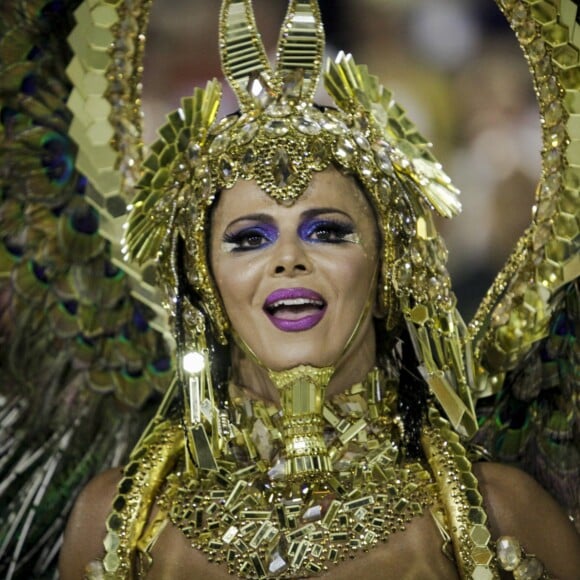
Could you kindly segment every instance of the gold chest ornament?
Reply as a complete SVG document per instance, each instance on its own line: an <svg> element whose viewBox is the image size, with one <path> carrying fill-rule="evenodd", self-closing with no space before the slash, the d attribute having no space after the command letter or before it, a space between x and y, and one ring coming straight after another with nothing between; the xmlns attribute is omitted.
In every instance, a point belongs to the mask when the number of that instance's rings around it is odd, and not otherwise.
<svg viewBox="0 0 580 580"><path fill-rule="evenodd" d="M381 387L377 370L366 383L357 385L322 405L321 399L295 385L296 397L286 397L284 410L250 399L237 387L231 389L229 419L220 436L228 439L228 451L217 460L217 470L191 470L184 459L184 433L179 423L167 421L160 423L136 450L107 523L109 532L104 543L111 548L103 561L104 578L129 578L134 571L133 562L137 559L142 578L152 562L150 552L162 524L169 518L210 562L227 565L229 572L243 578L301 578L321 575L340 562L385 541L428 507L442 515L454 549L457 566L464 578L498 578L481 498L466 454L456 435L434 409L430 410L428 423L423 430L422 444L428 461L404 458L396 412L396 390ZM323 417L316 428L305 424L312 411ZM154 522L146 524L154 501L161 509ZM325 451L321 450L319 436L323 438Z"/></svg>

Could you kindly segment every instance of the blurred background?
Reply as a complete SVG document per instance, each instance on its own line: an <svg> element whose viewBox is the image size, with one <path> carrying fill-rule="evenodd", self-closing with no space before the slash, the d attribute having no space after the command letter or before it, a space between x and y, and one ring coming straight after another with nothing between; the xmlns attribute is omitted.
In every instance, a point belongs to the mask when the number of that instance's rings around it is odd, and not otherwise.
<svg viewBox="0 0 580 580"><path fill-rule="evenodd" d="M320 0L327 35L328 55L333 57L339 49L353 54L357 63L367 63L372 74L378 75L410 115L425 137L434 144L434 152L462 193L463 214L451 221L442 220L439 225L450 251L449 265L462 313L469 319L516 241L530 221L534 189L539 178L541 142L539 116L529 71L517 42L494 0ZM145 59L143 104L146 143L152 142L167 113L179 106L180 98L191 94L195 86L204 86L208 79L221 76L217 39L219 4L218 0L154 0ZM285 0L253 0L257 19L267 48L274 52L279 29L286 7ZM229 92L224 99L223 114L238 108Z"/></svg>

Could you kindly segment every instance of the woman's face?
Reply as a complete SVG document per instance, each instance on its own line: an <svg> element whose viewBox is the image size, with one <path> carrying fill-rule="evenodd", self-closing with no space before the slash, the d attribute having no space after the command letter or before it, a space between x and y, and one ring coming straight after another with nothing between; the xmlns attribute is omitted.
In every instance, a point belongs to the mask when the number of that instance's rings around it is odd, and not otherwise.
<svg viewBox="0 0 580 580"><path fill-rule="evenodd" d="M273 370L282 370L302 364L317 366L335 365L345 358L345 346L363 315L361 326L348 352L353 353L361 349L374 360L374 332L372 322L372 308L364 308L374 304L378 261L377 234L373 212L354 180L344 176L333 167L316 174L304 194L290 207L275 202L252 181L239 181L233 188L222 192L212 217L210 250L212 271L233 329L265 366Z"/></svg>

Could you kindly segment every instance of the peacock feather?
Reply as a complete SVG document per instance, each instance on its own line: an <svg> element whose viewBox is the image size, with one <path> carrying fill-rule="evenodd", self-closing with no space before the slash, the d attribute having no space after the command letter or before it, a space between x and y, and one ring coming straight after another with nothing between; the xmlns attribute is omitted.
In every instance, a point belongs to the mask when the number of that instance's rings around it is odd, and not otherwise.
<svg viewBox="0 0 580 580"><path fill-rule="evenodd" d="M52 578L64 523L77 492L96 472L123 461L140 432L157 394L165 390L171 375L169 354L161 337L150 325L151 311L132 297L126 273L112 262L110 243L99 234L100 215L87 201L88 180L74 168L78 149L68 134L72 116L66 104L72 88L65 71L72 55L65 38L74 25L73 14L79 1L4 1L0 21L0 269L0 506L0 569L4 578Z"/></svg>

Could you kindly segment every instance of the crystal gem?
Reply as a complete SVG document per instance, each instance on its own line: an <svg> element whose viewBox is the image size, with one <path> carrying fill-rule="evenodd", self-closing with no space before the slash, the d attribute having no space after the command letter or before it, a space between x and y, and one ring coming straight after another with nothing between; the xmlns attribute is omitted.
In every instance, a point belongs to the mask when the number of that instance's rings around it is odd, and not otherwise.
<svg viewBox="0 0 580 580"><path fill-rule="evenodd" d="M399 261L396 266L396 283L401 289L406 287L410 285L413 273L413 269L411 263L404 261Z"/></svg>
<svg viewBox="0 0 580 580"><path fill-rule="evenodd" d="M258 418L255 422L252 431L251 436L254 443L259 453L262 458L269 458L271 451L271 445L270 441L269 432L264 424L261 419Z"/></svg>
<svg viewBox="0 0 580 580"><path fill-rule="evenodd" d="M538 205L536 213L538 221L541 222L546 220L552 217L552 215L556 208L556 204L555 199L551 197L548 197L541 200Z"/></svg>
<svg viewBox="0 0 580 580"><path fill-rule="evenodd" d="M527 7L523 4L519 4L514 10L512 14L512 23L517 27L518 27L525 23L528 18L528 14Z"/></svg>
<svg viewBox="0 0 580 580"><path fill-rule="evenodd" d="M266 112L268 116L276 118L281 118L288 117L292 113L292 109L289 104L283 103L275 102L268 107Z"/></svg>
<svg viewBox="0 0 580 580"><path fill-rule="evenodd" d="M288 133L289 127L286 121L278 119L273 119L265 123L264 128L267 132L271 133L276 136L282 136Z"/></svg>
<svg viewBox="0 0 580 580"><path fill-rule="evenodd" d="M534 67L537 76L539 80L545 79L554 74L554 70L550 59L544 59L534 64L536 65Z"/></svg>
<svg viewBox="0 0 580 580"><path fill-rule="evenodd" d="M199 145L197 144L192 144L188 149L188 158L192 165L196 165L200 162L201 154L201 149Z"/></svg>
<svg viewBox="0 0 580 580"><path fill-rule="evenodd" d="M534 21L530 19L523 23L517 32L519 39L525 44L531 42L534 38L536 34L536 26Z"/></svg>
<svg viewBox="0 0 580 580"><path fill-rule="evenodd" d="M547 109L545 115L545 121L547 126L551 126L557 124L562 120L563 114L563 109L561 103L558 101L554 101Z"/></svg>
<svg viewBox="0 0 580 580"><path fill-rule="evenodd" d="M558 97L559 89L557 81L554 76L550 76L549 78L545 79L543 83L539 87L539 94L542 101L552 101Z"/></svg>
<svg viewBox="0 0 580 580"><path fill-rule="evenodd" d="M533 235L533 246L536 250L544 247L551 237L552 233L549 224L543 223L537 227Z"/></svg>
<svg viewBox="0 0 580 580"><path fill-rule="evenodd" d="M105 548L107 552L110 552L116 550L120 543L120 540L118 534L110 532L108 532L103 543Z"/></svg>
<svg viewBox="0 0 580 580"><path fill-rule="evenodd" d="M283 79L283 92L285 96L294 99L299 99L301 95L304 82L304 71L301 69L294 69L285 75Z"/></svg>
<svg viewBox="0 0 580 580"><path fill-rule="evenodd" d="M227 544L231 543L236 536L238 535L239 530L236 526L231 526L225 533L222 538L222 541Z"/></svg>
<svg viewBox="0 0 580 580"><path fill-rule="evenodd" d="M209 153L212 155L216 155L222 153L226 148L230 141L230 136L226 133L222 133L215 136L213 141L209 148Z"/></svg>
<svg viewBox="0 0 580 580"><path fill-rule="evenodd" d="M535 40L530 44L529 53L530 60L533 64L533 62L537 62L544 58L546 51L546 47L543 39L539 38Z"/></svg>
<svg viewBox="0 0 580 580"><path fill-rule="evenodd" d="M118 531L122 528L123 522L121 518L118 514L114 513L108 518L107 524L109 529L114 531Z"/></svg>
<svg viewBox="0 0 580 580"><path fill-rule="evenodd" d="M305 522L310 522L320 520L322 513L322 507L319 505L314 505L307 509L304 514L302 518Z"/></svg>
<svg viewBox="0 0 580 580"><path fill-rule="evenodd" d="M250 76L248 83L248 91L254 98L258 102L263 106L267 104L270 99L270 90L267 82L264 78L261 73L254 72Z"/></svg>
<svg viewBox="0 0 580 580"><path fill-rule="evenodd" d="M119 556L115 552L111 552L106 555L103 561L104 567L107 572L116 572L119 567L120 563Z"/></svg>
<svg viewBox="0 0 580 580"><path fill-rule="evenodd" d="M555 195L558 191L561 185L561 176L558 174L554 174L547 176L544 181L541 188L540 193L542 197Z"/></svg>
<svg viewBox="0 0 580 580"><path fill-rule="evenodd" d="M293 171L289 157L285 149L279 148L274 154L272 161L273 165L272 172L277 187L285 187L294 179Z"/></svg>
<svg viewBox="0 0 580 580"><path fill-rule="evenodd" d="M349 138L345 138L340 140L337 147L335 151L336 156L338 160L344 163L348 164L353 161L355 152L355 145Z"/></svg>
<svg viewBox="0 0 580 580"><path fill-rule="evenodd" d="M505 9L510 10L514 7L519 0L500 0L500 3Z"/></svg>
<svg viewBox="0 0 580 580"><path fill-rule="evenodd" d="M272 554L268 568L269 574L275 575L279 574L284 571L288 568L288 563L282 556L278 550Z"/></svg>
<svg viewBox="0 0 580 580"><path fill-rule="evenodd" d="M297 130L304 134L309 135L318 135L321 131L321 126L316 122L309 118L305 116L300 116L293 119L293 123Z"/></svg>
<svg viewBox="0 0 580 580"><path fill-rule="evenodd" d="M368 129L369 125L368 118L364 115L361 114L356 117L355 121L355 125L359 130L359 131L365 133Z"/></svg>
<svg viewBox="0 0 580 580"><path fill-rule="evenodd" d="M88 564L86 568L85 575L92 580L105 580L105 571L102 563L97 561L93 561Z"/></svg>
<svg viewBox="0 0 580 580"><path fill-rule="evenodd" d="M234 115L231 115L226 117L221 120L211 128L208 133L211 135L216 135L222 133L226 131L231 127L238 121L239 117Z"/></svg>
<svg viewBox="0 0 580 580"><path fill-rule="evenodd" d="M231 161L226 155L220 159L219 165L219 169L221 174L223 178L227 180L232 177L233 170L233 166Z"/></svg>
<svg viewBox="0 0 580 580"><path fill-rule="evenodd" d="M493 574L487 565L477 565L474 569L471 576L472 580L493 580Z"/></svg>
<svg viewBox="0 0 580 580"><path fill-rule="evenodd" d="M433 300L437 299L440 293L441 287L437 278L432 276L428 281L428 293L429 297Z"/></svg>
<svg viewBox="0 0 580 580"><path fill-rule="evenodd" d="M368 178L372 177L374 172L373 171L374 168L373 159L370 155L366 154L362 154L360 161L360 171L362 176Z"/></svg>
<svg viewBox="0 0 580 580"><path fill-rule="evenodd" d="M379 192L382 199L385 200L389 199L392 190L390 184L386 179L382 179L379 183Z"/></svg>
<svg viewBox="0 0 580 580"><path fill-rule="evenodd" d="M245 152L241 160L241 164L244 171L249 171L254 163L256 158L254 150L250 146Z"/></svg>
<svg viewBox="0 0 580 580"><path fill-rule="evenodd" d="M312 142L310 149L313 159L314 163L321 167L326 165L328 161L328 153L325 144L321 139L317 139Z"/></svg>
<svg viewBox="0 0 580 580"><path fill-rule="evenodd" d="M552 146L556 148L560 147L565 141L567 137L566 129L563 125L559 124L547 132L547 136Z"/></svg>
<svg viewBox="0 0 580 580"><path fill-rule="evenodd" d="M380 146L375 149L375 156L376 162L380 170L388 174L392 174L393 170L393 166L390 158L388 150L386 147Z"/></svg>
<svg viewBox="0 0 580 580"><path fill-rule="evenodd" d="M562 164L562 160L561 153L559 149L552 149L548 151L548 152L544 154L544 160L546 169L551 172L558 170Z"/></svg>
<svg viewBox="0 0 580 580"><path fill-rule="evenodd" d="M532 556L524 559L517 568L513 572L514 580L539 580L543 574L544 570L542 563L536 558Z"/></svg>
<svg viewBox="0 0 580 580"><path fill-rule="evenodd" d="M259 126L256 122L249 122L242 126L239 132L236 140L239 145L244 145L248 143L253 139L256 134L258 130Z"/></svg>
<svg viewBox="0 0 580 580"><path fill-rule="evenodd" d="M332 134L340 136L340 135L344 135L349 131L346 125L341 121L337 119L329 118L325 118L322 122L322 126L324 130Z"/></svg>
<svg viewBox="0 0 580 580"><path fill-rule="evenodd" d="M411 256L412 262L416 265L422 265L424 260L423 254L420 248L419 248L415 245L413 245L411 249Z"/></svg>
<svg viewBox="0 0 580 580"><path fill-rule="evenodd" d="M356 144L362 149L366 151L370 150L370 144L368 140L362 133L358 132L354 134L354 136Z"/></svg>

